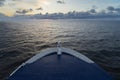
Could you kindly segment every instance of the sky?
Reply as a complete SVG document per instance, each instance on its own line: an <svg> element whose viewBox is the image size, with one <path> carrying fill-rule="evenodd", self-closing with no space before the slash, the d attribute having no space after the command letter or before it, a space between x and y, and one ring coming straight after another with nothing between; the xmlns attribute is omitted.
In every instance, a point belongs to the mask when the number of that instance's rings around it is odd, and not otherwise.
<svg viewBox="0 0 120 80"><path fill-rule="evenodd" d="M0 0L0 13L8 16L20 15L21 14L32 15L40 13L44 14L48 12L49 13L57 13L59 12L66 13L70 11L79 11L83 12L88 10L91 9L96 9L98 12L105 9L109 6L118 7L120 7L120 0Z"/></svg>

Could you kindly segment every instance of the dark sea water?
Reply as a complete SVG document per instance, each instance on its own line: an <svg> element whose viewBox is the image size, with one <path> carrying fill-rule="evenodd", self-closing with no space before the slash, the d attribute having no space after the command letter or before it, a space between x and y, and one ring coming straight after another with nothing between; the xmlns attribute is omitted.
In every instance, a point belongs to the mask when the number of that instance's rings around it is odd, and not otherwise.
<svg viewBox="0 0 120 80"><path fill-rule="evenodd" d="M120 20L83 20L65 19L62 19L58 20L33 20L13 21L1 21L0 24L0 80L4 80L15 68L28 59L34 55L40 52L40 50L52 47L56 47L56 43L57 41L61 41L62 42L62 46L65 47L73 49L78 51L85 55L94 61L103 68L109 73L117 80L120 80L120 32Z"/></svg>

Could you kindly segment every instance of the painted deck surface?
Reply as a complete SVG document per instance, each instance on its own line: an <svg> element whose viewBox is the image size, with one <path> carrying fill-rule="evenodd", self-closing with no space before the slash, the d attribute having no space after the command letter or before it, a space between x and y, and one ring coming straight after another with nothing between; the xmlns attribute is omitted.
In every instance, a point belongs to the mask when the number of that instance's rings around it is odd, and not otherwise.
<svg viewBox="0 0 120 80"><path fill-rule="evenodd" d="M30 64L27 64L16 71L15 74L14 74L7 80L112 80L110 76L102 69L94 63L88 63L80 59L68 54L64 53L63 52L61 56L56 55L58 54L57 53L53 53L48 55L43 57L44 58L39 59L36 61Z"/></svg>

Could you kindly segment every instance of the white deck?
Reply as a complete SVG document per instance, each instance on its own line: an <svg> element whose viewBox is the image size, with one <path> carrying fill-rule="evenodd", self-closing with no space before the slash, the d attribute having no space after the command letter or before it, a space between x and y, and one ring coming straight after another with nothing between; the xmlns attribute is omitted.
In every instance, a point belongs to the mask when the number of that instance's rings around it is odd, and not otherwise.
<svg viewBox="0 0 120 80"><path fill-rule="evenodd" d="M42 51L38 54L33 57L27 61L25 62L28 64L32 63L41 58L52 53L57 52L58 49L56 48L48 48L50 49L46 49ZM85 56L78 52L74 50L66 48L61 48L61 52L64 52L78 58L88 63L94 63L94 62ZM61 53L61 55L62 55L62 54Z"/></svg>

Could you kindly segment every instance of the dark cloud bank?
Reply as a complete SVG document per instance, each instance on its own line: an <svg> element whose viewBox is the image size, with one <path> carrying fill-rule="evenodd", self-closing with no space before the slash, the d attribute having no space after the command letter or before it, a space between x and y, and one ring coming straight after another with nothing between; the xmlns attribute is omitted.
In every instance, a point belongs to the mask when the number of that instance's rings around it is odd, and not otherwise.
<svg viewBox="0 0 120 80"><path fill-rule="evenodd" d="M43 10L43 8L41 7L37 8L35 9L37 10Z"/></svg>
<svg viewBox="0 0 120 80"><path fill-rule="evenodd" d="M57 3L60 4L65 4L65 2L64 1L58 0Z"/></svg>
<svg viewBox="0 0 120 80"><path fill-rule="evenodd" d="M0 7L4 5L5 0L0 0Z"/></svg>
<svg viewBox="0 0 120 80"><path fill-rule="evenodd" d="M34 10L32 9L17 10L16 12L16 16L15 14L13 17L10 18L15 19L100 19L109 18L120 19L120 8L118 7L108 6L110 7L108 7L104 10L97 12L95 8L89 10L85 12L71 11L67 13L56 13L48 14L50 13L42 14L42 13L31 15L25 15L29 12L31 12ZM43 11L42 10L44 9L41 7L36 9L37 10Z"/></svg>
<svg viewBox="0 0 120 80"><path fill-rule="evenodd" d="M24 9L22 10L20 9L15 12L18 14L25 14L33 11L33 9L29 8L31 9Z"/></svg>
<svg viewBox="0 0 120 80"><path fill-rule="evenodd" d="M104 10L97 12L95 8L89 10L85 12L71 11L67 13L56 13L48 14L50 13L43 14L39 13L41 14L29 15L18 15L14 16L14 18L18 18L19 16L19 18L24 17L32 19L92 19L107 18L120 18L120 8L116 7L118 8L112 7L114 6L110 6L108 7Z"/></svg>

